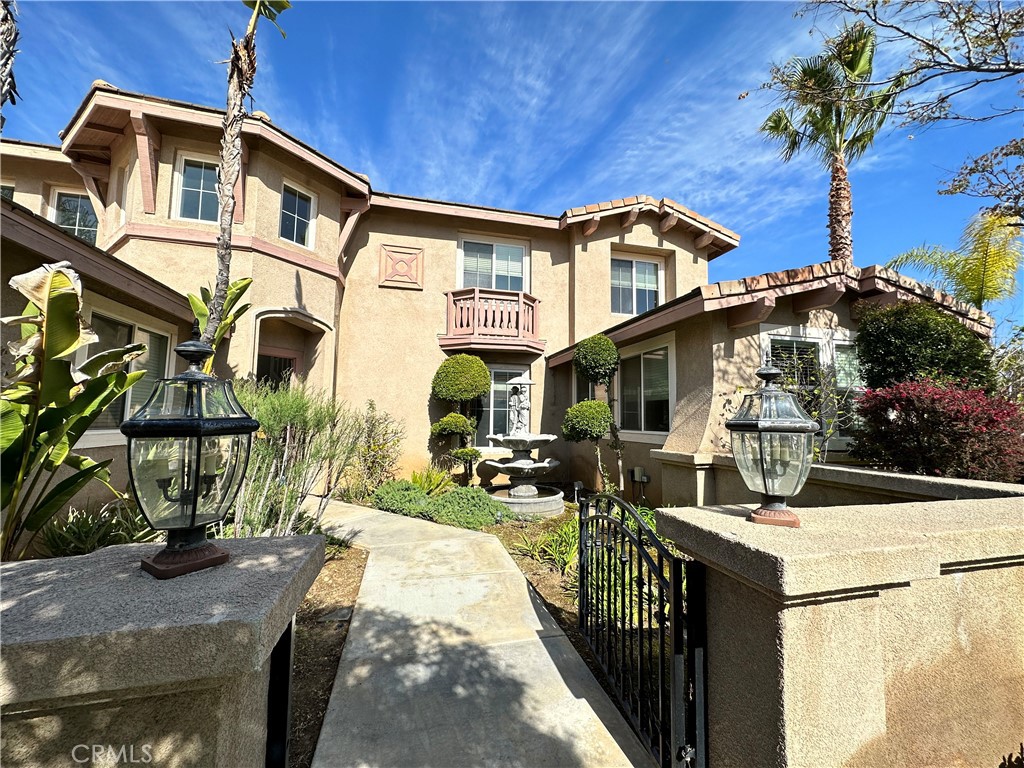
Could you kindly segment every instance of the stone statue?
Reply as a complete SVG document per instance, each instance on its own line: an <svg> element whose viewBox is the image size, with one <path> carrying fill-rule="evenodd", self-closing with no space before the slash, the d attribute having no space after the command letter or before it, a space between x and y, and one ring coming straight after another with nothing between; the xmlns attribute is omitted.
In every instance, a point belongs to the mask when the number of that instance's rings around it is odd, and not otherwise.
<svg viewBox="0 0 1024 768"><path fill-rule="evenodd" d="M510 388L509 401L509 435L529 434L530 399L528 387L515 385Z"/></svg>

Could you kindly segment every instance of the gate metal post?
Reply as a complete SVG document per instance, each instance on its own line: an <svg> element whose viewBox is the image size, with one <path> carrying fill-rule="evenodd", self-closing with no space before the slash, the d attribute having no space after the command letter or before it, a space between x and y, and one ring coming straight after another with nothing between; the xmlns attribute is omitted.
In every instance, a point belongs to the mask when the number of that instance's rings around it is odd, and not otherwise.
<svg viewBox="0 0 1024 768"><path fill-rule="evenodd" d="M687 674L693 693L692 705L687 709L687 736L694 750L694 765L698 768L708 768L707 691L707 618L706 595L706 565L691 559L685 566L686 587L687 647Z"/></svg>
<svg viewBox="0 0 1024 768"><path fill-rule="evenodd" d="M671 634L670 644L672 657L670 689L671 705L671 760L690 765L692 739L687 727L687 722L690 708L688 700L689 677L686 664L687 627L681 619L684 615L683 598L683 563L679 560L673 560L670 565L669 589L670 593L670 621L669 626Z"/></svg>

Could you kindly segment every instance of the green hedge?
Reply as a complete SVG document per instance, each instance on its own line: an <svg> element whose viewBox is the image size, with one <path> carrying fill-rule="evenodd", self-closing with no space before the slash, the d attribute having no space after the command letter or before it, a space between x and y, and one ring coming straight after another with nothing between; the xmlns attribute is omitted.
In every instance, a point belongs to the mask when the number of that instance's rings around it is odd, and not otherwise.
<svg viewBox="0 0 1024 768"><path fill-rule="evenodd" d="M571 442L581 442L589 440L595 442L608 433L612 426L613 420L612 414L608 404L602 401L586 400L573 405L567 410L563 421L562 432L565 439Z"/></svg>
<svg viewBox="0 0 1024 768"><path fill-rule="evenodd" d="M427 513L429 498L427 492L417 485L407 480L393 480L385 483L376 490L371 498L376 509L413 517L429 517Z"/></svg>
<svg viewBox="0 0 1024 768"><path fill-rule="evenodd" d="M495 524L502 516L506 509L505 505L493 498L481 488L463 486L431 500L428 510L429 517L439 523L475 530L479 530L485 526Z"/></svg>
<svg viewBox="0 0 1024 768"><path fill-rule="evenodd" d="M574 350L573 359L573 364L578 374L588 381L594 383L608 384L620 365L620 355L613 341L608 337L602 334L597 334L579 342Z"/></svg>
<svg viewBox="0 0 1024 768"><path fill-rule="evenodd" d="M452 435L472 435L475 431L475 425L472 420L459 413L449 413L432 425L430 432L432 437Z"/></svg>
<svg viewBox="0 0 1024 768"><path fill-rule="evenodd" d="M491 380L490 371L479 357L465 354L457 354L446 359L438 368L434 375L431 387L433 396L440 400L457 403L471 401L490 392Z"/></svg>
<svg viewBox="0 0 1024 768"><path fill-rule="evenodd" d="M988 345L952 316L928 304L916 302L902 302L888 307L868 307L861 313L856 344L863 379L869 388L877 389L904 382L941 378L966 383L970 386L991 390L995 380L992 365L992 352Z"/></svg>

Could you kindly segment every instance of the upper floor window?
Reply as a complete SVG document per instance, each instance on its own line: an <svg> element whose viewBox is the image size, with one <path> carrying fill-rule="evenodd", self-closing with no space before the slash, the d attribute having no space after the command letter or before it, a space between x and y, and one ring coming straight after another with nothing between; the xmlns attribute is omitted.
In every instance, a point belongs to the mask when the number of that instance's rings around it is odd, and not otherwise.
<svg viewBox="0 0 1024 768"><path fill-rule="evenodd" d="M465 238L460 243L461 278L461 288L486 288L505 291L529 291L529 255L525 245L509 242L488 241Z"/></svg>
<svg viewBox="0 0 1024 768"><path fill-rule="evenodd" d="M611 311L616 314L635 315L644 313L658 306L661 280L660 273L660 266L657 262L635 259L612 258L611 263Z"/></svg>
<svg viewBox="0 0 1024 768"><path fill-rule="evenodd" d="M0 198L8 199L9 200L13 200L14 192L15 188L13 184L5 183L0 185Z"/></svg>
<svg viewBox="0 0 1024 768"><path fill-rule="evenodd" d="M85 194L60 191L55 191L53 201L53 221L61 228L90 244L95 244L97 236L98 220L89 197Z"/></svg>
<svg viewBox="0 0 1024 768"><path fill-rule="evenodd" d="M201 221L214 222L218 220L219 207L216 188L218 179L219 167L218 163L194 158L179 157L178 175L179 179L177 194L176 214L178 218Z"/></svg>
<svg viewBox="0 0 1024 768"><path fill-rule="evenodd" d="M100 339L95 345L96 350L118 348L134 342L147 345L147 351L129 364L132 371L144 371L145 375L126 393L121 395L99 415L92 425L94 429L117 429L123 420L140 408L149 397L157 380L167 375L170 338L166 335L149 330L117 318L93 312L89 323Z"/></svg>
<svg viewBox="0 0 1024 768"><path fill-rule="evenodd" d="M312 247L315 215L315 207L313 195L305 193L285 183L283 187L280 222L280 237L284 239L306 247Z"/></svg>

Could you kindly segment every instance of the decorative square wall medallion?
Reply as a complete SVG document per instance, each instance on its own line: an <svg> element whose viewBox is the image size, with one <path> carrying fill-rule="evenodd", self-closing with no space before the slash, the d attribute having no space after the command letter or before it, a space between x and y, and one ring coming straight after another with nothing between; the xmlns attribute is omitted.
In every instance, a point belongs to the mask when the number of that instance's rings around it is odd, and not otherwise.
<svg viewBox="0 0 1024 768"><path fill-rule="evenodd" d="M379 285L383 287L389 287L422 290L424 266L423 249L402 246L382 245L380 251L380 278Z"/></svg>

